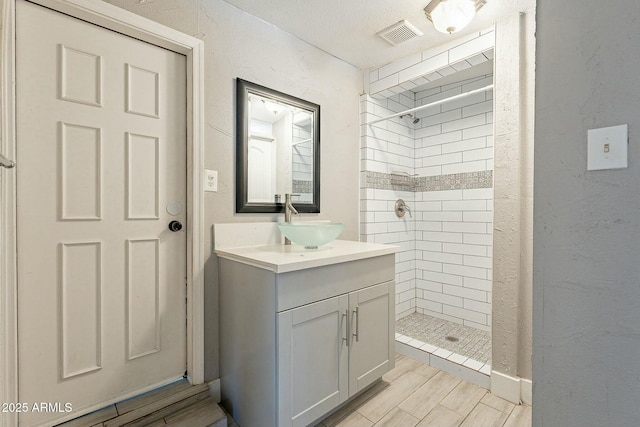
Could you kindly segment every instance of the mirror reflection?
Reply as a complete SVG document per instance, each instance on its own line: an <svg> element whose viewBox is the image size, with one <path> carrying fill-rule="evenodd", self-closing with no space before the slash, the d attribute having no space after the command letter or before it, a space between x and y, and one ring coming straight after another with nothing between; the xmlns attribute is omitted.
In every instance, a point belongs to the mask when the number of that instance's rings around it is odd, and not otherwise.
<svg viewBox="0 0 640 427"><path fill-rule="evenodd" d="M245 81L238 78L238 153L237 212L283 212L284 194L289 193L298 195L294 200L294 204L300 212L319 212L319 122L319 106L297 98Z"/></svg>
<svg viewBox="0 0 640 427"><path fill-rule="evenodd" d="M312 112L258 95L250 94L249 99L248 186L248 203L274 202L277 195L283 195L287 193L299 194L295 201L299 203L312 203L313 176Z"/></svg>

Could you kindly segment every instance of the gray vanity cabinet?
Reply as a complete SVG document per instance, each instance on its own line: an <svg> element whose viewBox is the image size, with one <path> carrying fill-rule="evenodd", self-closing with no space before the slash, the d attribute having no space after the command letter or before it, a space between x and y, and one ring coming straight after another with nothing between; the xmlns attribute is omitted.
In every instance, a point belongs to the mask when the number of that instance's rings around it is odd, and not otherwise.
<svg viewBox="0 0 640 427"><path fill-rule="evenodd" d="M373 383L394 366L394 323L395 317L394 254L380 256L278 274L262 268L223 258L219 259L220 295L220 366L223 403L242 427L304 427L324 416Z"/></svg>
<svg viewBox="0 0 640 427"><path fill-rule="evenodd" d="M394 282L387 282L353 292L286 311L278 314L278 414L279 426L304 427L333 409L377 380L393 366L394 355L388 339L393 332Z"/></svg>

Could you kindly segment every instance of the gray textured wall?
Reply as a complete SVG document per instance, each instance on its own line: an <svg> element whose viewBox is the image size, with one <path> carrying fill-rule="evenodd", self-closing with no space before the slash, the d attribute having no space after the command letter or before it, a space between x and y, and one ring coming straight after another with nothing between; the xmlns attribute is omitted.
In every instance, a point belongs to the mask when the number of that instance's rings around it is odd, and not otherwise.
<svg viewBox="0 0 640 427"><path fill-rule="evenodd" d="M533 114L534 65L533 58L535 47L535 13L531 11L526 14L510 16L496 23L494 135L494 221L492 355L492 370L516 378L531 379L531 350L532 312L531 301L532 287L531 268L532 262L533 154L534 140L532 130L534 125ZM495 387L492 378L492 391L502 397L509 397Z"/></svg>
<svg viewBox="0 0 640 427"><path fill-rule="evenodd" d="M621 0L610 2L575 0L538 0L536 94L534 226L534 325L533 329L534 427L639 426L640 420L640 198L638 191L640 184L640 72L640 20L637 0ZM629 169L586 172L587 129L615 125L629 123Z"/></svg>

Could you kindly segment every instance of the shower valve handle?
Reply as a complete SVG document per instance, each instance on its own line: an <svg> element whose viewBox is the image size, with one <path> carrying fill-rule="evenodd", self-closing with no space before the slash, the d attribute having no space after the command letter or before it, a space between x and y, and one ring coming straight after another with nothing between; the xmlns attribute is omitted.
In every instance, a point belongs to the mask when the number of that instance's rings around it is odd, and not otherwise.
<svg viewBox="0 0 640 427"><path fill-rule="evenodd" d="M408 212L410 217L412 217L411 211L410 209L405 203L403 199L398 199L395 203L395 213L398 218L402 218L405 214L407 212Z"/></svg>

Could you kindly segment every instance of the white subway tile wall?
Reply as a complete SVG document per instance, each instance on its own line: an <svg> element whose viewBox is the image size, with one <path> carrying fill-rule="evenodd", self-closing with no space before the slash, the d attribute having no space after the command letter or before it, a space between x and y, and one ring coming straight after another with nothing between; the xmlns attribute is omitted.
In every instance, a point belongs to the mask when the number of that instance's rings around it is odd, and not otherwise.
<svg viewBox="0 0 640 427"><path fill-rule="evenodd" d="M362 127L361 202L361 239L365 241L397 244L403 249L396 255L396 315L398 319L415 312L426 314L484 330L491 330L491 308L493 192L492 185L493 153L493 133L492 90L416 112L417 125L407 118L396 118ZM365 95L360 98L363 123L408 109L491 84L494 76L488 75L424 91L395 93L390 98L380 99ZM412 210L412 216L396 217L393 204L401 197ZM377 70L378 76L392 69ZM407 175L394 180L394 173Z"/></svg>
<svg viewBox="0 0 640 427"><path fill-rule="evenodd" d="M396 255L396 317L400 318L415 312L415 273L415 221L408 215L398 219L394 212L394 206L397 199L403 199L413 211L415 193L412 188L405 185L391 186L389 176L393 173L399 174L401 179L414 176L415 146L414 125L409 118L396 117L371 126L363 125L361 135L361 241L396 244L402 248ZM361 108L363 123L415 107L414 93L406 92L381 100L376 100L366 95L361 96ZM381 185L372 173L378 173L378 176L386 177L386 185Z"/></svg>

